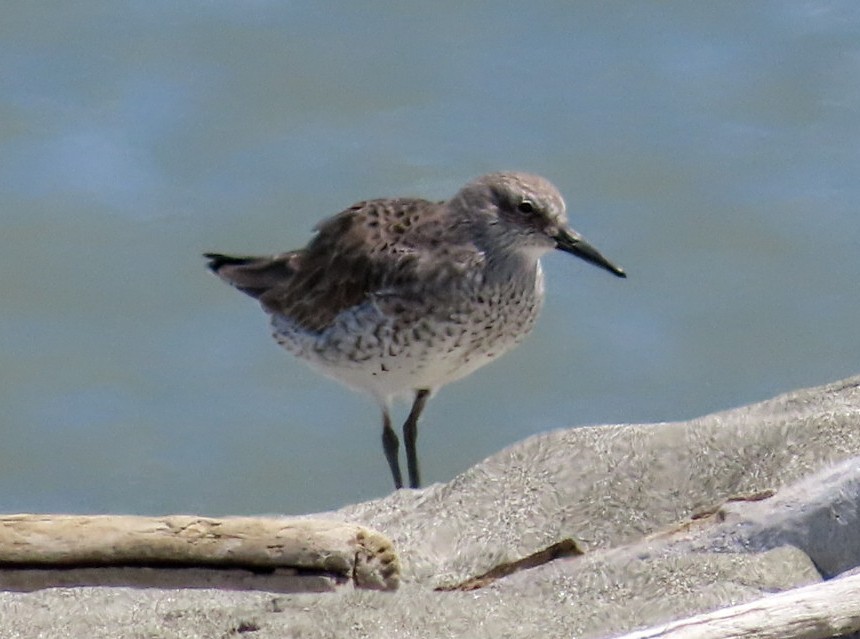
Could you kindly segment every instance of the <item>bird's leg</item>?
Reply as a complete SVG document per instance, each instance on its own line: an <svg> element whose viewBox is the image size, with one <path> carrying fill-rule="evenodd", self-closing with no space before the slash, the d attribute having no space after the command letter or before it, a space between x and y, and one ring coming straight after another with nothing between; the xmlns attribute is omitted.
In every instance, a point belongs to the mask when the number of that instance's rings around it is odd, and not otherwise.
<svg viewBox="0 0 860 639"><path fill-rule="evenodd" d="M403 487L401 471L399 465L399 441L395 432L392 427L388 406L382 407L383 417L383 427L382 440L384 452L394 480L395 489L399 489Z"/></svg>
<svg viewBox="0 0 860 639"><path fill-rule="evenodd" d="M416 391L414 403L403 427L403 432L405 444L408 470L411 489L420 487L420 483L418 463L416 448L417 434L417 422L423 410L430 395L431 391L427 389L421 389Z"/></svg>

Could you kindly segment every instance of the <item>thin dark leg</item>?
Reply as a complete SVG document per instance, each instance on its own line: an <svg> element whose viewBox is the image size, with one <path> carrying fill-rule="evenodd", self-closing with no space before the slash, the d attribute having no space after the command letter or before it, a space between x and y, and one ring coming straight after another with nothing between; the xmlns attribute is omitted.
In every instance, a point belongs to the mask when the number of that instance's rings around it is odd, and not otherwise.
<svg viewBox="0 0 860 639"><path fill-rule="evenodd" d="M422 412L430 395L430 390L426 389L421 389L416 391L415 398L412 408L403 427L403 432L405 444L408 470L411 488L416 488L420 487L420 483L418 463L416 447L417 435L417 423Z"/></svg>
<svg viewBox="0 0 860 639"><path fill-rule="evenodd" d="M395 489L399 489L403 487L401 471L399 465L399 441L395 432L392 427L388 407L383 407L383 429L382 440L384 452L394 480Z"/></svg>

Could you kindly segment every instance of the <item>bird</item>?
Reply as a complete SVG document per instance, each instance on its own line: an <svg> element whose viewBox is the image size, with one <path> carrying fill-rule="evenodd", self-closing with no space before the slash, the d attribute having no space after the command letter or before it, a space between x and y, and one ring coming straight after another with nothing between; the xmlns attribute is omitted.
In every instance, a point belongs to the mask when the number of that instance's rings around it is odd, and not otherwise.
<svg viewBox="0 0 860 639"><path fill-rule="evenodd" d="M399 460L400 441L390 419L393 399L411 396L411 409L402 427L410 488L421 487L417 450L418 421L429 399L443 386L464 377L514 348L532 331L545 297L541 257L553 250L568 253L624 279L626 272L606 258L568 224L565 202L557 188L544 177L522 172L504 171L483 175L470 181L446 202L409 197L372 199L359 202L315 225L315 234L304 248L262 257L241 257L205 252L209 269L230 285L258 301L270 318L273 337L282 347L323 374L374 398L382 412L382 447L396 490L404 486Z"/></svg>

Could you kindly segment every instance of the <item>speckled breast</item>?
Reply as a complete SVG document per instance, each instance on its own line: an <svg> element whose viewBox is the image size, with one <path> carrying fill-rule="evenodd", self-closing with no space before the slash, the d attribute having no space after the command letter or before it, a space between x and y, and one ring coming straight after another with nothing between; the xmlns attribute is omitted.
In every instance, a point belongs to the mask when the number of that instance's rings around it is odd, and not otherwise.
<svg viewBox="0 0 860 639"><path fill-rule="evenodd" d="M442 298L438 296L395 304L384 298L371 298L364 303L340 313L329 327L320 332L306 331L284 316L276 315L272 318L273 336L284 348L319 371L352 387L383 398L422 388L434 389L467 375L515 347L533 328L543 302L543 278L539 264L530 277L502 280L491 286L451 293Z"/></svg>

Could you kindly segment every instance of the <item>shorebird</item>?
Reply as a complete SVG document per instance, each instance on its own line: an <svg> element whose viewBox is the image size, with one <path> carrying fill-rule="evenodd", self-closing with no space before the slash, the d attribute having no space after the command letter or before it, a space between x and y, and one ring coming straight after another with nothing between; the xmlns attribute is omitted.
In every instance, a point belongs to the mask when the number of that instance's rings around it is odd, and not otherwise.
<svg viewBox="0 0 860 639"><path fill-rule="evenodd" d="M390 406L395 397L412 394L412 406L403 428L410 488L420 487L416 442L418 420L429 398L443 385L458 380L516 347L533 328L545 295L540 257L556 248L626 278L625 271L608 260L568 225L563 197L546 178L515 171L486 174L468 183L449 201L436 202L414 198L364 200L317 224L315 235L305 248L265 257L235 257L208 252L209 268L222 279L260 302L270 317L274 337L282 347L326 375L373 397L382 408L382 447L396 488L403 486L399 460L399 439L392 426Z"/></svg>

